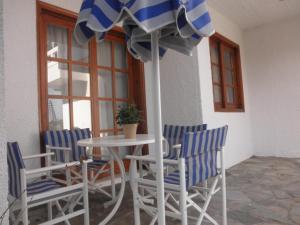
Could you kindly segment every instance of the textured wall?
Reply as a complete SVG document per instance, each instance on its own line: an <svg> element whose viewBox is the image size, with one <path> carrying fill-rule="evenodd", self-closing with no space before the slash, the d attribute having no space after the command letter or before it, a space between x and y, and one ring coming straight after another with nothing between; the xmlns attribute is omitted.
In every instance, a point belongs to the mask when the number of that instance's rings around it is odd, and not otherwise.
<svg viewBox="0 0 300 225"><path fill-rule="evenodd" d="M300 122L299 118L300 112L300 91L299 87L300 81L300 47L299 43L300 31L300 16L285 21L273 23L250 30L245 33L245 38L247 62L249 78L250 95L251 99L252 120L255 125L253 132L255 150L255 154L267 156L300 157L300 152L299 148L300 142Z"/></svg>
<svg viewBox="0 0 300 225"><path fill-rule="evenodd" d="M6 208L7 206L7 189L8 185L7 174L6 151L6 143L5 120L5 96L4 73L4 62L3 33L3 4L2 0L0 0L0 191L1 189L0 196L0 216ZM8 222L7 217L3 220L3 224L8 224Z"/></svg>
<svg viewBox="0 0 300 225"><path fill-rule="evenodd" d="M252 124L250 112L251 107L249 100L249 94L248 81L249 77L246 70L246 66L245 49L242 30L234 23L214 9L211 9L211 15L216 31L227 37L240 45L241 55L242 71L244 90L245 105L246 111L242 113L223 113L214 111L213 96L212 78L210 61L209 44L208 39L204 39L198 47L198 55L201 96L201 105L203 117L203 121L208 124L209 128L221 126L228 124L229 126L229 131L227 141L225 158L226 166L229 167L242 161L252 156L254 152L252 139L251 124Z"/></svg>

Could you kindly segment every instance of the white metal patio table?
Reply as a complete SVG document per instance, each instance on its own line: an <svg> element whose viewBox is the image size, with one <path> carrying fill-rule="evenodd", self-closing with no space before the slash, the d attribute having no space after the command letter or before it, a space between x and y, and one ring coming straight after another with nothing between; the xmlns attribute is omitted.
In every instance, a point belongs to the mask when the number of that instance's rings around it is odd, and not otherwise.
<svg viewBox="0 0 300 225"><path fill-rule="evenodd" d="M124 164L120 156L118 147L134 147L133 155L139 154L139 153L144 145L149 144L155 143L154 135L144 134L137 134L137 137L134 139L127 139L122 135L111 136L101 137L95 138L85 139L78 141L78 145L84 147L92 148L96 147L100 147L108 151L113 157L117 163L120 169L121 181L121 185L119 193L117 197L115 195L115 190L113 190L113 198L115 199L115 203L114 207L111 212L107 215L105 219L100 222L99 225L104 225L108 223L116 213L121 204L125 191L126 176ZM112 184L113 188L115 186L113 182ZM114 182L114 180L111 181Z"/></svg>

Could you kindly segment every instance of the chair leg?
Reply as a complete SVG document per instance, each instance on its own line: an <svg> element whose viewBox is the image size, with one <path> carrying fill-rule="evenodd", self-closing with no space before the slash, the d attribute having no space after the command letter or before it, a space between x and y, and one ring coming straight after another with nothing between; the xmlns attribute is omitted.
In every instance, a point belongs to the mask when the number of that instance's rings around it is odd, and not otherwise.
<svg viewBox="0 0 300 225"><path fill-rule="evenodd" d="M85 211L84 218L84 225L89 225L89 207L88 190L88 185L87 170L88 172L87 167L87 163L84 163L83 168L83 181L84 185L83 192L83 203Z"/></svg>
<svg viewBox="0 0 300 225"><path fill-rule="evenodd" d="M184 225L188 225L187 208L187 196L186 187L185 170L185 162L184 160L180 158L179 161L180 179L180 202L181 220L181 224Z"/></svg>
<svg viewBox="0 0 300 225"><path fill-rule="evenodd" d="M227 204L226 187L226 172L224 162L224 157L223 148L221 151L221 171L222 185L222 215L223 219L222 223L223 225L227 225Z"/></svg>
<svg viewBox="0 0 300 225"><path fill-rule="evenodd" d="M49 202L47 206L48 208L48 220L52 220L53 216L52 206L52 202Z"/></svg>
<svg viewBox="0 0 300 225"><path fill-rule="evenodd" d="M132 160L131 163L130 168L130 172L131 186L133 194L134 214L134 217L135 225L139 225L141 224L140 219L140 211L139 200L138 185L136 179L138 178L137 169L137 165L136 160Z"/></svg>
<svg viewBox="0 0 300 225"><path fill-rule="evenodd" d="M112 200L114 201L116 198L116 193L115 178L114 164L114 160L113 156L111 156L110 167L111 182L112 194Z"/></svg>
<svg viewBox="0 0 300 225"><path fill-rule="evenodd" d="M201 213L199 218L197 222L197 225L200 225L202 222L204 218L206 212L209 205L214 192L218 183L219 177L216 177L210 189L210 193L209 191L208 196L202 210L204 210Z"/></svg>

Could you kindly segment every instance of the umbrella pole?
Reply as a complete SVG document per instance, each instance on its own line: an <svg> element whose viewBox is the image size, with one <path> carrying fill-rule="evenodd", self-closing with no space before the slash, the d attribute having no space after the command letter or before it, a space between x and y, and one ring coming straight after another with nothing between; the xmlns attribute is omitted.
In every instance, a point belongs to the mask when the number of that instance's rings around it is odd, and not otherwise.
<svg viewBox="0 0 300 225"><path fill-rule="evenodd" d="M161 96L160 79L159 44L159 31L154 31L151 35L152 56L153 74L154 79L153 86L153 96L154 114L154 118L155 144L155 150L156 164L157 168L156 169L157 191L158 217L158 225L165 225L164 189L163 168L163 157L162 134L162 129L161 106Z"/></svg>

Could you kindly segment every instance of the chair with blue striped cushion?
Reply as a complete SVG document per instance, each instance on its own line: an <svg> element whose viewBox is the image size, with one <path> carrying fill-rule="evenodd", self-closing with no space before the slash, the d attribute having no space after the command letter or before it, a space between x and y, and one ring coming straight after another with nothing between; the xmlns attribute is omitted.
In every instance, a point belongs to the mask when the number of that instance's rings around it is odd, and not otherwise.
<svg viewBox="0 0 300 225"><path fill-rule="evenodd" d="M86 158L88 157L87 151L85 147L78 146L77 143L79 140L91 138L91 133L89 128L82 129L78 128L77 128L70 130L71 141L72 145L72 159L75 161L80 161L81 157Z"/></svg>
<svg viewBox="0 0 300 225"><path fill-rule="evenodd" d="M62 130L49 130L44 133L44 141L46 146L47 152L54 152L55 154L56 162L64 163L70 161L68 160L72 160L72 155L71 151L72 147L72 141L70 133L70 131L66 129Z"/></svg>
<svg viewBox="0 0 300 225"><path fill-rule="evenodd" d="M205 124L193 125L189 126L169 125L166 124L164 127L163 135L166 140L167 140L169 148L168 149L167 155L163 158L168 159L177 159L178 157L178 153L176 148L173 147L176 145L181 144L182 138L184 133L189 132L193 132L202 131L207 129L207 125Z"/></svg>
<svg viewBox="0 0 300 225"><path fill-rule="evenodd" d="M92 137L91 132L89 128L76 128L69 130L52 130L46 131L44 135L44 139L46 146L47 152L54 152L56 157L56 161L50 161L54 164L59 164L68 162L73 161L81 161L90 157L91 156L92 160L88 164L88 169L93 171L89 180L88 179L89 187L90 192L99 192L105 195L110 198L115 198L115 187L116 186L112 185L111 193L104 189L102 184L98 182L100 176L104 174L107 175L109 174L111 177L111 183L114 184L112 181L114 179L113 164L113 160L110 161L98 159L91 154L88 154L88 149L84 147L78 145L77 142L83 139L88 139ZM78 169L72 169L67 174L66 180L67 178L66 184L70 184L72 182L79 182L82 178Z"/></svg>
<svg viewBox="0 0 300 225"><path fill-rule="evenodd" d="M41 154L32 156L22 157L21 151L17 142L7 142L7 155L9 182L9 194L8 198L10 206L10 218L14 221L14 225L20 222L25 225L29 225L28 214L28 209L39 205L48 204L48 214L49 216L47 224L55 224L58 222L52 219L52 203L55 203L59 213L58 216L63 214L60 221L64 221L69 225L69 219L79 215L84 214L87 219L88 217L88 205L84 204L84 210L80 214L76 213L70 212L67 218L61 206L59 201L62 200L68 204L78 205L78 203L71 201L65 198L65 194L69 191L74 191L74 196L74 197L85 198L87 201L87 193L84 197L82 194L83 191L88 192L87 182L83 188L78 186L78 188L70 186L65 187L59 181L61 180L52 178L51 171L55 169L62 169L71 166L67 164L61 165L61 168L50 168L52 167L30 170L26 170L24 160L38 159L42 157L45 157L49 163L50 158L54 153ZM35 175L34 178L30 177L30 182L28 182L27 174L30 175ZM87 180L87 173L83 174L83 176ZM84 167L88 168L85 161ZM15 215L17 212L17 218Z"/></svg>
<svg viewBox="0 0 300 225"><path fill-rule="evenodd" d="M216 129L192 132L185 132L182 136L180 153L178 160L164 160L165 164L177 165L177 170L164 176L166 194L165 205L167 210L166 215L176 218L180 218L182 225L188 225L188 218L196 220L196 224L200 225L205 218L213 224L218 224L227 225L226 202L226 184L223 149L225 145L228 128L228 126L224 126ZM152 225L157 218L157 210L153 204L149 204L150 196L145 201L139 192L140 187L155 199L156 197L156 181L149 178L140 178L134 175L136 173L135 169L136 161L147 161L155 164L155 160L144 157L134 156L129 156L126 158L131 159L132 167L131 175L132 179L132 183L135 212L138 212L139 209L144 209L149 215L153 216ZM206 212L212 198L219 190L222 190L222 195L223 205L222 210L223 214L222 223L219 223ZM205 189L207 195L201 197L204 201L203 205L199 204L196 200L200 192L204 190L200 183L210 180L210 186ZM198 211L200 215L196 218L188 217L187 210L190 206ZM218 163L218 157L220 154L220 166Z"/></svg>

